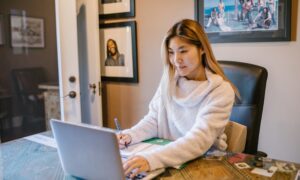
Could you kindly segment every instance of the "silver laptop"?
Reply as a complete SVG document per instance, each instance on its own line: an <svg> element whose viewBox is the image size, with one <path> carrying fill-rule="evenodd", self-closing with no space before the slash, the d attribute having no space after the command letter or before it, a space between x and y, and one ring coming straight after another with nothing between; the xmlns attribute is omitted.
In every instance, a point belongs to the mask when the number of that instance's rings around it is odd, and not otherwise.
<svg viewBox="0 0 300 180"><path fill-rule="evenodd" d="M117 180L126 179L123 168L122 161L115 132L110 129L79 123L73 123L50 119L53 134L57 144L59 157L64 171L68 174L74 176L85 179L112 179ZM164 171L163 168L152 172L140 174L137 178L144 179L150 179L158 175Z"/></svg>

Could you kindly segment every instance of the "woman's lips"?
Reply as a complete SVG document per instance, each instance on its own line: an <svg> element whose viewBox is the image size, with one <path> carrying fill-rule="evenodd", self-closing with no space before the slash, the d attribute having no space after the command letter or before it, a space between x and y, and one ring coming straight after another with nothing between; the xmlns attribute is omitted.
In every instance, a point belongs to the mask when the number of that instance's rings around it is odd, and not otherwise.
<svg viewBox="0 0 300 180"><path fill-rule="evenodd" d="M185 66L181 66L177 67L179 70L185 69L187 67Z"/></svg>

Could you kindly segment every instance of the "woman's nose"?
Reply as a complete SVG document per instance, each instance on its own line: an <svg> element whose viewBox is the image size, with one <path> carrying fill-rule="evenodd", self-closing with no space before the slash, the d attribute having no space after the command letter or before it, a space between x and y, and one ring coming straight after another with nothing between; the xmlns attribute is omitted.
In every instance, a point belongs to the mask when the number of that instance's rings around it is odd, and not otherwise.
<svg viewBox="0 0 300 180"><path fill-rule="evenodd" d="M174 62L178 64L180 64L182 62L182 58L180 54L179 53L175 53L174 56Z"/></svg>

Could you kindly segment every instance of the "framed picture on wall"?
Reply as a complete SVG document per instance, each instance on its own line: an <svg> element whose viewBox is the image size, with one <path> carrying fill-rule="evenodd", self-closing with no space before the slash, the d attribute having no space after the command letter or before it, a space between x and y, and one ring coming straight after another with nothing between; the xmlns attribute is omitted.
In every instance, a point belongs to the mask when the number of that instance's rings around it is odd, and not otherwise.
<svg viewBox="0 0 300 180"><path fill-rule="evenodd" d="M135 0L99 0L99 16L100 20L103 19L121 18L134 17L135 15Z"/></svg>
<svg viewBox="0 0 300 180"><path fill-rule="evenodd" d="M40 18L36 18L23 16L11 15L10 18L10 24L11 42L11 46L14 47L38 48L43 48L45 47L44 34L44 20Z"/></svg>
<svg viewBox="0 0 300 180"><path fill-rule="evenodd" d="M0 14L0 45L4 45L5 41L4 30L4 18L2 14Z"/></svg>
<svg viewBox="0 0 300 180"><path fill-rule="evenodd" d="M291 0L195 0L195 17L203 26L211 42L214 43L241 42L258 42L281 41L290 41L291 37Z"/></svg>
<svg viewBox="0 0 300 180"><path fill-rule="evenodd" d="M136 21L129 21L127 22L123 22L104 24L100 24L100 50L101 78L103 81L126 82L138 83L137 54L136 29Z"/></svg>

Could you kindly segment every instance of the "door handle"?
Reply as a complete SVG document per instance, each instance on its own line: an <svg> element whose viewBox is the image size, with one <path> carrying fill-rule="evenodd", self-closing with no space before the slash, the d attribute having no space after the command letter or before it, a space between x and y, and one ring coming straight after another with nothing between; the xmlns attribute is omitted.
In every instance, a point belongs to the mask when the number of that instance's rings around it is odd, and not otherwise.
<svg viewBox="0 0 300 180"><path fill-rule="evenodd" d="M69 97L73 99L74 98L76 97L76 92L74 91L70 91L68 95Z"/></svg>
<svg viewBox="0 0 300 180"><path fill-rule="evenodd" d="M68 94L63 96L62 98L64 98L68 97L73 99L76 98L77 93L74 91L70 91Z"/></svg>
<svg viewBox="0 0 300 180"><path fill-rule="evenodd" d="M93 84L89 84L89 88L93 90L92 92L94 93L92 94L96 94L96 84L94 82Z"/></svg>
<svg viewBox="0 0 300 180"><path fill-rule="evenodd" d="M69 78L69 82L74 83L76 81L76 77L74 76L70 76Z"/></svg>

